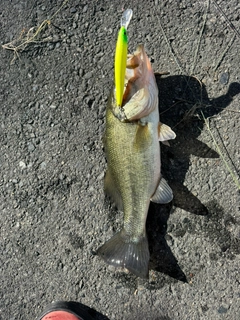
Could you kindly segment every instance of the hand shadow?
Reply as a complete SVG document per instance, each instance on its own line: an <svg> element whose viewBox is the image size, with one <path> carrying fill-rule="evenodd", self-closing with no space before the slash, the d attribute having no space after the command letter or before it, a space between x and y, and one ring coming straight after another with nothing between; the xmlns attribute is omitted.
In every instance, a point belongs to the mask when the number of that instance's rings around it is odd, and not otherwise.
<svg viewBox="0 0 240 320"><path fill-rule="evenodd" d="M173 190L174 198L172 203L167 205L159 205L151 203L148 214L147 223L147 232L149 241L150 257L150 269L164 273L175 279L186 282L187 280L185 275L179 266L166 241L165 237L167 230L167 221L171 211L172 205L179 207L191 213L199 215L207 215L208 211L198 198L191 193L183 184L187 172L190 164L190 155L194 155L204 158L218 158L219 156L217 152L211 149L205 144L197 139L204 125L204 120L202 114L207 118L218 114L231 103L234 96L240 93L240 83L231 83L226 94L214 99L209 99L205 86L199 83L196 78L185 76L169 76L161 79L157 74L156 79L159 90L159 102L160 118L162 122L170 126L175 132L177 136L176 139L171 141L171 148L161 144L161 152L162 172L164 176ZM152 283L153 288L159 287L159 282Z"/></svg>

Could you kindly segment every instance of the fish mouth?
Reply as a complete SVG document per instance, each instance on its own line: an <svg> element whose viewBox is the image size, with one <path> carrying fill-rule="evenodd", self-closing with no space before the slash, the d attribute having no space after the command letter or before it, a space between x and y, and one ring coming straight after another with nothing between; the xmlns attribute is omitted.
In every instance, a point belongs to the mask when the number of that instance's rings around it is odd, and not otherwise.
<svg viewBox="0 0 240 320"><path fill-rule="evenodd" d="M121 108L117 107L115 108L114 113L121 121L131 121L138 120L149 115L156 107L158 104L158 89L156 83L155 77L148 57L145 51L143 44L137 46L136 51L132 54L128 55L126 71L125 76L125 87L122 106Z"/></svg>

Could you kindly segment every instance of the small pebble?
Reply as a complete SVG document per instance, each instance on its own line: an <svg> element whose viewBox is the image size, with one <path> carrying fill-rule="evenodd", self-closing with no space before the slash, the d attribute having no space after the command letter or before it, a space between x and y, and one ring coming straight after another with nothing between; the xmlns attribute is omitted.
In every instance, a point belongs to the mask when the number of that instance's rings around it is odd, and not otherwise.
<svg viewBox="0 0 240 320"><path fill-rule="evenodd" d="M218 310L218 313L222 314L226 313L228 309L222 306L220 306Z"/></svg>
<svg viewBox="0 0 240 320"><path fill-rule="evenodd" d="M28 151L31 152L35 150L35 146L30 142L28 144Z"/></svg>
<svg viewBox="0 0 240 320"><path fill-rule="evenodd" d="M85 79L90 80L88 79L92 78L92 72L90 71L91 72L86 73L84 77Z"/></svg>
<svg viewBox="0 0 240 320"><path fill-rule="evenodd" d="M54 48L54 44L49 44L48 48L50 49L48 50L53 50Z"/></svg>
<svg viewBox="0 0 240 320"><path fill-rule="evenodd" d="M87 11L88 7L88 5L85 5L82 11L84 13Z"/></svg>
<svg viewBox="0 0 240 320"><path fill-rule="evenodd" d="M70 13L75 13L77 11L75 7L71 7L73 8L70 8Z"/></svg>
<svg viewBox="0 0 240 320"><path fill-rule="evenodd" d="M105 172L102 172L98 175L97 180L100 181L104 178Z"/></svg>
<svg viewBox="0 0 240 320"><path fill-rule="evenodd" d="M227 72L225 72L221 74L219 79L219 83L223 85L227 85L229 80L229 73Z"/></svg>
<svg viewBox="0 0 240 320"><path fill-rule="evenodd" d="M19 165L21 169L25 169L26 167L26 166L25 162L21 161L20 160Z"/></svg>
<svg viewBox="0 0 240 320"><path fill-rule="evenodd" d="M47 165L45 161L44 161L42 162L41 162L39 166L40 168L40 169L44 170L45 169Z"/></svg>
<svg viewBox="0 0 240 320"><path fill-rule="evenodd" d="M32 88L32 89L35 93L38 89L38 85L33 85Z"/></svg>

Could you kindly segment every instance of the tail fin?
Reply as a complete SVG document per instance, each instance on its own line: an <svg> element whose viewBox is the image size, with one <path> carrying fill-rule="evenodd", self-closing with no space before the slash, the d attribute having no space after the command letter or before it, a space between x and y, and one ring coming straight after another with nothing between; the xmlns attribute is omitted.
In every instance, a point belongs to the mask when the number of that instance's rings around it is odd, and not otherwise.
<svg viewBox="0 0 240 320"><path fill-rule="evenodd" d="M124 229L116 234L102 246L98 249L97 254L107 263L116 267L120 267L128 269L131 272L139 277L144 278L148 278L149 251L148 246L148 242L146 237L142 237L137 241L133 241L126 233Z"/></svg>

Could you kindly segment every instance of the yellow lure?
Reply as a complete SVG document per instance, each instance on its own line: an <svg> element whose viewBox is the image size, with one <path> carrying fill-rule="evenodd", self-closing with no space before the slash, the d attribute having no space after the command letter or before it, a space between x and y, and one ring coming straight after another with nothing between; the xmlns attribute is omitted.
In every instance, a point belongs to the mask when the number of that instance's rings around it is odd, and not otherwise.
<svg viewBox="0 0 240 320"><path fill-rule="evenodd" d="M126 68L127 59L128 41L127 32L125 27L121 26L118 36L116 47L115 58L115 67L114 65L115 73L115 80L116 96L116 100L117 106L121 107L123 98L124 89L124 85Z"/></svg>

